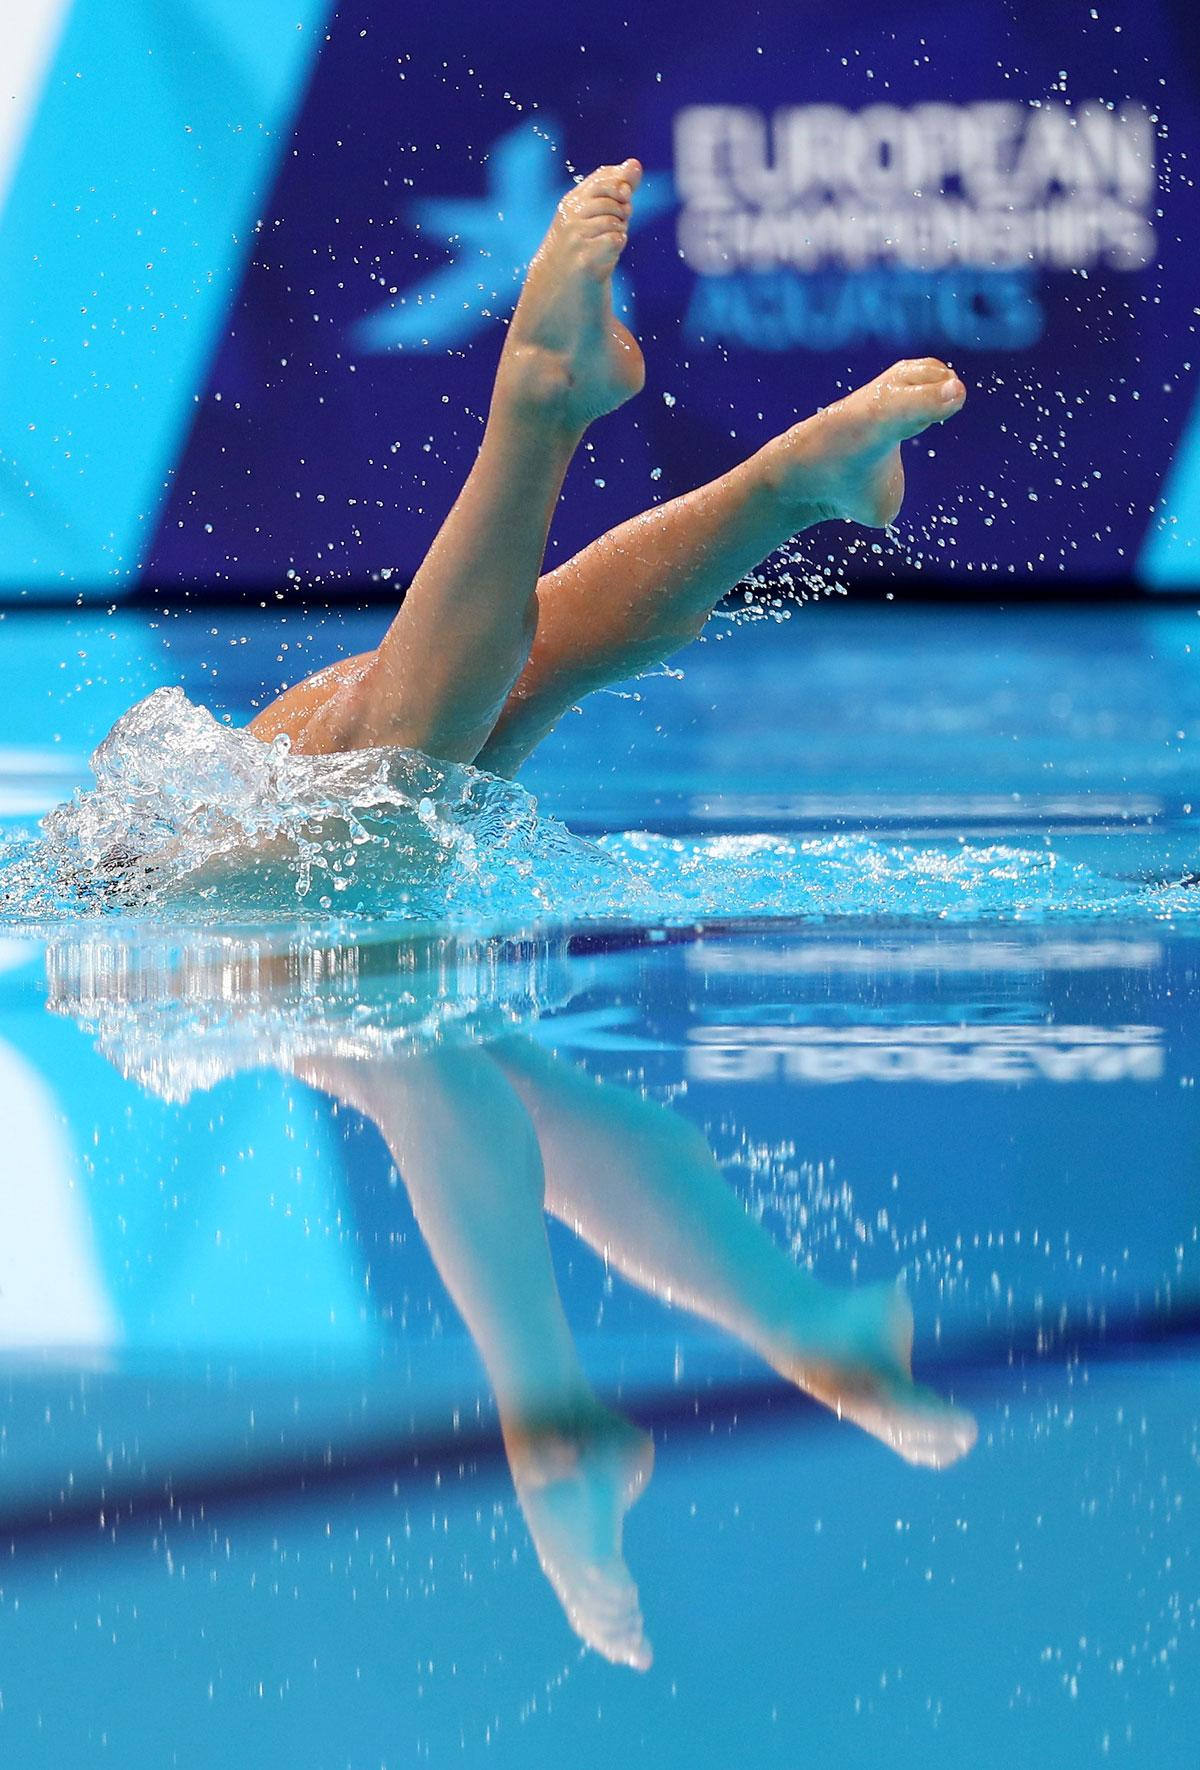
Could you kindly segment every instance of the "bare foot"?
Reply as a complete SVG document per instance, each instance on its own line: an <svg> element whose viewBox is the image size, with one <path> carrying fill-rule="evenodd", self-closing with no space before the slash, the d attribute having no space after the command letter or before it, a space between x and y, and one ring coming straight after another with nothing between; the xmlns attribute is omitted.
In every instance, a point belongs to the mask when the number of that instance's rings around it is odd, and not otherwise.
<svg viewBox="0 0 1200 1770"><path fill-rule="evenodd" d="M852 1291L837 1299L819 1325L802 1324L788 1344L774 1351L770 1361L779 1373L826 1406L879 1439L911 1464L944 1469L971 1450L977 1435L976 1419L912 1380L913 1313L905 1292L896 1284L880 1284Z"/></svg>
<svg viewBox="0 0 1200 1770"><path fill-rule="evenodd" d="M654 1457L651 1437L592 1399L583 1417L532 1432L506 1431L505 1438L517 1494L541 1564L573 1629L588 1645L612 1662L645 1671L653 1659L639 1607L637 1588L622 1555L623 1519L650 1479Z"/></svg>
<svg viewBox="0 0 1200 1770"><path fill-rule="evenodd" d="M905 486L899 443L958 413L966 398L966 389L953 371L936 358L900 361L872 381L776 438L763 452L770 483L786 501L817 515L808 519L842 518L873 527L888 527L900 510Z"/></svg>
<svg viewBox="0 0 1200 1770"><path fill-rule="evenodd" d="M628 237L634 194L642 177L642 166L633 158L618 165L600 167L562 198L549 231L531 264L509 330L501 366L519 390L539 404L559 404L565 416L581 426L610 411L641 390L646 375L641 350L629 330L612 316L611 279Z"/></svg>

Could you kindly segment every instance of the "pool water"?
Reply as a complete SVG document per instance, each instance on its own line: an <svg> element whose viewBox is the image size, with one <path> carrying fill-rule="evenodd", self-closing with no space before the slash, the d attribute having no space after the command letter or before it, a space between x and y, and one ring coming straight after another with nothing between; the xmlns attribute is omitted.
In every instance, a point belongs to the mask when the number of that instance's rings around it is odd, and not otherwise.
<svg viewBox="0 0 1200 1770"><path fill-rule="evenodd" d="M521 895L514 874L432 920L399 901L356 916L279 899L268 916L129 914L9 919L0 946L0 1354L0 1750L12 1765L571 1766L974 1766L1190 1763L1197 1726L1200 1255L1195 770L1200 701L1195 610L942 611L833 605L717 621L677 669L590 700L527 770L538 804L625 869L601 901ZM371 622L273 613L138 616L3 619L12 687L0 714L0 817L21 854L40 814L86 778L86 754L128 704L165 683L240 717L265 688L370 640ZM906 1297L912 1308L914 1387L902 1367Z"/></svg>

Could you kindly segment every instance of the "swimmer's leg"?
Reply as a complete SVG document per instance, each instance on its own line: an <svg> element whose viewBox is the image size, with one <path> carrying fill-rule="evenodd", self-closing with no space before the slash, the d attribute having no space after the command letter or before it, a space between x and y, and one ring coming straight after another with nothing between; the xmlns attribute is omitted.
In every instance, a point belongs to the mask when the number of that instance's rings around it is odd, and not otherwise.
<svg viewBox="0 0 1200 1770"><path fill-rule="evenodd" d="M297 1073L371 1119L381 1132L406 1185L417 1221L445 1284L483 1358L494 1392L516 1490L542 1566L577 1633L612 1661L644 1669L651 1663L634 1583L622 1555L622 1520L650 1477L653 1441L597 1398L582 1367L556 1286L544 1220L544 1178L538 1145L527 1113L498 1065L479 1047L434 1047L417 1055L366 1060L309 1058L296 1063Z"/></svg>
<svg viewBox="0 0 1200 1770"><path fill-rule="evenodd" d="M700 1132L680 1115L627 1089L597 1082L529 1040L513 1038L490 1047L530 1113L545 1169L547 1206L635 1284L718 1325L747 1344L783 1377L872 1434L912 1463L941 1468L963 1456L975 1440L975 1420L914 1383L911 1372L912 1312L904 1293L891 1283L843 1289L824 1284L786 1253L741 1205Z"/></svg>
<svg viewBox="0 0 1200 1770"><path fill-rule="evenodd" d="M939 360L899 362L874 381L769 442L748 460L717 481L624 523L541 580L537 595L536 632L529 660L478 759L480 765L500 774L512 774L567 708L594 689L625 678L673 653L697 635L715 604L770 553L805 527L834 517L882 527L896 518L904 492L899 443L958 412L966 396L961 381Z"/></svg>
<svg viewBox="0 0 1200 1770"><path fill-rule="evenodd" d="M547 533L568 464L589 423L631 397L643 385L644 367L638 343L612 313L611 278L626 241L641 165L628 161L596 171L563 198L550 230L529 269L502 353L483 440L468 479L408 590L401 610L375 653L290 692L289 706L269 708L251 727L261 737L289 729L297 750L320 753L383 744L414 746L447 760L473 761L527 660L534 627L535 594Z"/></svg>

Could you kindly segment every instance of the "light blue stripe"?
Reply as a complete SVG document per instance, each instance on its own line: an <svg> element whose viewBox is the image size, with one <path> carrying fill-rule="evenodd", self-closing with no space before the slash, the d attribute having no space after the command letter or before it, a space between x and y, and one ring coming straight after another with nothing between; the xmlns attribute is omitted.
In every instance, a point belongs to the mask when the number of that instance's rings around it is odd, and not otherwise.
<svg viewBox="0 0 1200 1770"><path fill-rule="evenodd" d="M148 543L264 202L331 7L327 0L116 0L75 0L0 225L0 583L53 596L100 584L125 589Z"/></svg>
<svg viewBox="0 0 1200 1770"><path fill-rule="evenodd" d="M1194 589L1200 586L1200 403L1192 413L1164 485L1162 510L1155 516L1138 560L1138 574L1142 582L1156 589Z"/></svg>

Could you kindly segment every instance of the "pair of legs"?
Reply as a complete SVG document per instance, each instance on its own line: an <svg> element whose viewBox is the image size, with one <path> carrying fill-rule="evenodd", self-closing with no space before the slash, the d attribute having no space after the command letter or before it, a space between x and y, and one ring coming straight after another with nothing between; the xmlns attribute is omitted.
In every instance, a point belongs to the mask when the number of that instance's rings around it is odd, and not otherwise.
<svg viewBox="0 0 1200 1770"><path fill-rule="evenodd" d="M611 1660L644 1669L650 1662L635 1585L622 1556L622 1519L653 1471L653 1441L597 1398L580 1361L556 1286L543 1214L557 1216L632 1282L735 1335L789 1381L872 1433L911 1463L941 1468L967 1452L975 1438L975 1422L911 1381L912 1313L903 1292L890 1283L847 1291L825 1285L791 1259L747 1212L728 1186L703 1136L681 1116L627 1089L596 1082L526 1037L512 1036L486 1046L435 1044L415 1054L365 1059L310 1057L296 1063L300 1075L377 1125L404 1179L420 1229L482 1356L493 1388L516 1489L543 1568L578 1634Z"/></svg>
<svg viewBox="0 0 1200 1770"><path fill-rule="evenodd" d="M318 754L386 743L418 748L436 757L512 774L564 711L587 693L669 655L695 636L719 599L778 546L817 521L839 518L884 527L897 515L904 490L899 443L959 411L966 394L961 382L936 358L901 362L864 387L775 438L723 478L619 526L552 573L539 577L549 525L567 467L589 424L640 391L645 376L641 348L612 312L611 278L626 241L642 168L628 160L597 170L566 196L528 274L502 353L482 444L471 472L381 644L372 652L341 661L288 690L256 717L249 728L266 741L285 733L299 752Z"/></svg>

